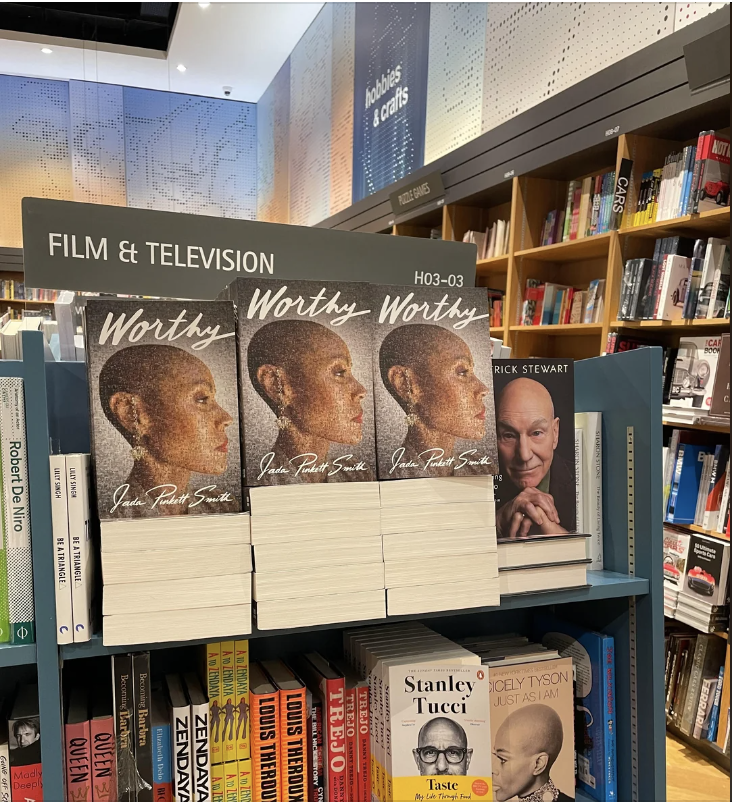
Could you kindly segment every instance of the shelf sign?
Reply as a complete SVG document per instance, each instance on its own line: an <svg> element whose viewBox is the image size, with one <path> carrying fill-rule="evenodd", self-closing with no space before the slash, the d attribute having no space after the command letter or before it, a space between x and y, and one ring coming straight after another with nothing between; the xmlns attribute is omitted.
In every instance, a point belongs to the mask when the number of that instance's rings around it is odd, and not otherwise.
<svg viewBox="0 0 732 802"><path fill-rule="evenodd" d="M445 191L440 172L433 172L409 184L390 194L390 200L393 212L398 215L423 205L435 202L444 197Z"/></svg>

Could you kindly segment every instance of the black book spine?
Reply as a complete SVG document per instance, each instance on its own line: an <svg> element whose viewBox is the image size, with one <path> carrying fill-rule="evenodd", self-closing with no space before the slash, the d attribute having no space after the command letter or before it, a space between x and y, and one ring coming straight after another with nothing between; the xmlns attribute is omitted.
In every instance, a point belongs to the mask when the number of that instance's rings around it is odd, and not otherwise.
<svg viewBox="0 0 732 802"><path fill-rule="evenodd" d="M610 229L617 229L621 226L624 214L626 209L632 171L633 161L628 159L622 158L616 184L612 210L613 214Z"/></svg>
<svg viewBox="0 0 732 802"><path fill-rule="evenodd" d="M323 706L321 700L313 698L311 734L312 762L312 796L313 802L325 802L325 761L323 727Z"/></svg>
<svg viewBox="0 0 732 802"><path fill-rule="evenodd" d="M150 725L151 698L150 675L150 657L149 652L140 652L132 654L132 663L135 704L134 735L135 754L138 779L137 802L153 802L153 780L152 749Z"/></svg>
<svg viewBox="0 0 732 802"><path fill-rule="evenodd" d="M115 729L117 749L117 774L118 802L136 802L135 780L134 729L133 723L134 715L134 686L132 674L132 656L128 654L112 656Z"/></svg>

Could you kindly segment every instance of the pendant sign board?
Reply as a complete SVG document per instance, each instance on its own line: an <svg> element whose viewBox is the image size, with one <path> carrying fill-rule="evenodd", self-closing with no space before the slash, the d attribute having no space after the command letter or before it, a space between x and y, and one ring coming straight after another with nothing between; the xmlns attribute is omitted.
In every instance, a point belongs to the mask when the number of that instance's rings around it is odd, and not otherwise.
<svg viewBox="0 0 732 802"><path fill-rule="evenodd" d="M169 212L24 197L22 205L25 286L51 289L207 300L216 298L220 291L237 277L255 276L294 280L347 281L454 288L475 286L475 247L467 244L210 217Z"/></svg>
<svg viewBox="0 0 732 802"><path fill-rule="evenodd" d="M445 191L440 171L436 171L425 176L402 187L398 190L390 194L390 201L394 215L399 215L424 205L433 203L445 196Z"/></svg>

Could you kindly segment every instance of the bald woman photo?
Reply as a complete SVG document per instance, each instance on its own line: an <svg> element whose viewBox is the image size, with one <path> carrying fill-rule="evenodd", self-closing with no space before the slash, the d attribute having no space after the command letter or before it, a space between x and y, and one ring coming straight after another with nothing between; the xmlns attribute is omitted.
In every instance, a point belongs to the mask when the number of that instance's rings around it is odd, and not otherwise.
<svg viewBox="0 0 732 802"><path fill-rule="evenodd" d="M473 750L469 748L465 731L459 723L444 717L439 717L431 720L421 727L418 737L418 746L412 751L421 776L446 775L467 775Z"/></svg>
<svg viewBox="0 0 732 802"><path fill-rule="evenodd" d="M533 378L519 377L508 382L500 391L496 388L496 420L501 481L497 499L497 537L503 540L566 534L575 531L576 521L574 466L558 452L562 435L573 438L574 426L573 415L567 415L563 422L555 409L554 399L545 385Z"/></svg>
<svg viewBox="0 0 732 802"><path fill-rule="evenodd" d="M495 799L500 802L517 799L527 802L571 802L571 798L557 788L551 777L551 771L562 749L564 739L561 718L552 708L541 704L534 704L519 709L509 715L498 729L493 743L493 787Z"/></svg>

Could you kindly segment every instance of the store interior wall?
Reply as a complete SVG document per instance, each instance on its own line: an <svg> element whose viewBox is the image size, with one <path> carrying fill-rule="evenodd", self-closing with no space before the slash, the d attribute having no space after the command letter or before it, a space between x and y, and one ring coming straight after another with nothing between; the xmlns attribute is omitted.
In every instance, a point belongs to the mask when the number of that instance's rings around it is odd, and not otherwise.
<svg viewBox="0 0 732 802"><path fill-rule="evenodd" d="M317 223L629 54L722 7L723 3L358 3L326 3L257 104L75 80L63 81L0 75L0 247L21 247L20 199L26 195L306 225Z"/></svg>

